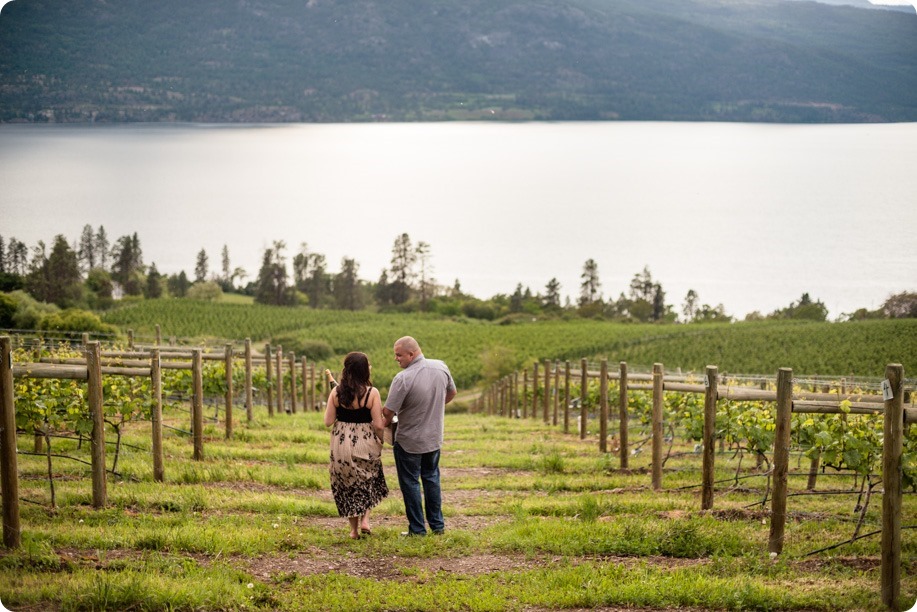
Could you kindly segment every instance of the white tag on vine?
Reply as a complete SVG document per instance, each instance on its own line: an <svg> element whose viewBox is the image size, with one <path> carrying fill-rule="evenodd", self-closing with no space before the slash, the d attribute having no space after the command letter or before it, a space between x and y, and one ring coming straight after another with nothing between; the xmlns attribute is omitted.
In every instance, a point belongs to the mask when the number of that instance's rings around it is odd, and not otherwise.
<svg viewBox="0 0 917 612"><path fill-rule="evenodd" d="M882 381L882 385L883 400L888 401L894 399L894 393L890 382L887 379Z"/></svg>
<svg viewBox="0 0 917 612"><path fill-rule="evenodd" d="M710 384L709 375L704 374L704 384L705 388L710 388Z"/></svg>

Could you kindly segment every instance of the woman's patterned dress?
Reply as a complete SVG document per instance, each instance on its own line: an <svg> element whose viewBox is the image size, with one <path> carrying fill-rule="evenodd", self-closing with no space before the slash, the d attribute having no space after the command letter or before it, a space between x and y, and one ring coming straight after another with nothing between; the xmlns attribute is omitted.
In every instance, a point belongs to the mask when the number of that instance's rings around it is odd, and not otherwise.
<svg viewBox="0 0 917 612"><path fill-rule="evenodd" d="M383 471L381 459L382 442L374 432L370 410L366 405L369 398L369 389L358 408L346 408L338 406L336 410L336 420L333 426L330 449L330 478L333 495L340 517L361 517L389 494Z"/></svg>

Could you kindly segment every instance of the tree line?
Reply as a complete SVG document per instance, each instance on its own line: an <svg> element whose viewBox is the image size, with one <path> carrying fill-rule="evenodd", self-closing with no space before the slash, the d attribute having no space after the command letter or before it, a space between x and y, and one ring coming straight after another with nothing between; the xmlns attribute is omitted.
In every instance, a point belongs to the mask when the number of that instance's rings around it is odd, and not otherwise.
<svg viewBox="0 0 917 612"><path fill-rule="evenodd" d="M325 255L311 251L304 241L290 258L285 241L277 240L264 250L258 275L247 283L248 273L241 267L232 267L228 244L222 247L219 270L213 271L205 248L198 251L192 278L183 270L174 274L160 274L154 261L146 265L137 232L110 239L103 225L95 228L87 224L72 245L63 234L56 235L50 247L42 240L30 248L14 237L0 239L0 328L55 329L82 327L82 331L106 329L93 311L103 311L123 300L169 298L216 300L228 292L251 296L257 303L279 306L304 306L325 309L419 312L508 322L528 317L582 317L618 321L673 323L731 322L736 319L721 305L703 304L695 290L688 290L678 311L669 302L661 282L653 276L648 266L634 274L627 289L616 298L604 298L598 265L593 258L584 261L576 303L562 297L562 286L555 276L541 290L535 292L519 283L513 292L481 299L463 292L458 278L450 285L441 285L434 276L431 245L423 241L414 242L407 232L396 237L392 245L390 263L375 282L359 278L360 265L354 258L342 257L338 273L331 273ZM778 319L826 320L828 311L823 302L805 293L797 301L765 315L757 311L746 315L745 320ZM917 293L905 292L890 296L879 310L860 309L844 316L849 319L917 317Z"/></svg>

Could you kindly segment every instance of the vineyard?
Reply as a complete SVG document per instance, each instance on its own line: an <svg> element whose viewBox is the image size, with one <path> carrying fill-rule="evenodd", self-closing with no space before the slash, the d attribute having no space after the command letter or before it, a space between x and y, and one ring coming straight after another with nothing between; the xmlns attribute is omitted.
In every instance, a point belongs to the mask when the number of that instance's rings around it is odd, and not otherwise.
<svg viewBox="0 0 917 612"><path fill-rule="evenodd" d="M403 334L417 337L426 355L446 360L460 388L469 388L496 375L484 371L485 354L498 350L503 356L502 368L509 372L544 356L559 360L604 356L648 369L656 361L687 371L700 372L713 361L729 373L771 373L783 366L811 375L847 376L882 371L887 363L901 362L907 372L917 372L917 319L863 321L837 324L768 321L734 324L680 325L623 324L591 320L545 320L519 319L507 324L409 314L385 314L230 304L209 304L183 300L145 300L111 311L104 320L125 330L131 329L150 343L157 324L167 336L195 344L213 342L222 347L223 338L249 337L259 347L266 343L278 344L334 369L338 367L342 356L353 349L368 353L374 366L374 383L385 388L398 369L391 357L392 342Z"/></svg>
<svg viewBox="0 0 917 612"><path fill-rule="evenodd" d="M270 308L248 320L250 307L217 309L221 327L260 330L259 343L283 341L283 347L328 345L332 351L319 359L309 359L313 369L338 365L346 350L366 350L374 359L374 379L382 386L394 374L391 339L409 332L422 340L427 353L450 363L460 388L485 380L495 382L459 408L471 414L451 413L454 449L444 456L456 468L451 519L456 531L445 540L446 558L500 558L487 574L509 570L512 581L528 582L527 567L540 565L545 555L588 564L595 579L613 591L602 557L722 558L746 570L738 599L713 594L724 585L694 593L684 587L652 599L588 591L556 603L534 585L531 605L546 608L591 607L599 604L732 608L878 609L888 597L906 603L917 597L917 542L908 530L916 527L917 425L906 422L901 440L898 585L887 594L881 498L885 499L881 367L853 368L854 363L897 360L889 354L902 349L898 362L913 356L916 328L901 321L849 325L617 326L591 321L517 321L509 326L398 315L324 313ZM0 576L21 576L0 591L0 601L69 608L161 607L176 590L184 597L174 608L330 609L330 595L311 578L326 572L304 560L318 558L343 585L364 591L365 571L344 568L338 541L325 533L335 528L333 503L327 490L327 435L314 411L326 389L283 355L240 368L241 350L205 349L203 364L162 369L159 379L113 360L101 378L102 414L91 414L92 383L65 372L86 367L85 346L18 340L12 358L19 493L24 502L21 552L0 556ZM776 393L776 376L713 375L723 392L711 421L703 386L705 374L692 374L706 346L711 356L745 356L730 371L755 364L819 362L818 376L796 375L792 396L832 395L838 408L833 414L795 413L788 417L788 520L771 570L752 560L773 549L773 533L751 535L776 513L769 505L780 494L777 443L781 420L772 400L742 398L741 393ZM679 365L666 371L671 389L657 391L648 367L634 368L626 385L581 355L637 355L656 347ZM219 565L232 576L215 593L185 593L167 571L153 570L166 587L116 568L147 568L175 562L210 581L216 578L207 567ZM806 589L794 599L779 594L813 555L835 583L849 581L849 600L839 603L818 589ZM394 549L401 563L428 556L451 568L459 580L479 584L477 576L442 558L443 549L407 548L389 540L380 548L371 543L348 552L373 558ZM202 333L213 307L197 312L193 305L170 321L180 339L225 346L225 341ZM116 485L100 504L89 478L98 463L93 433L104 428L103 482ZM485 604L472 594L455 598L453 609L522 609L505 595ZM67 569L81 576L73 586L53 594L39 586L47 573ZM382 534L397 533L403 508L391 497L379 510ZM447 576L414 568L396 581L457 587ZM387 605L385 598L367 608L432 609L441 606L402 594L404 604ZM67 550L90 550L101 573L86 572ZM127 319L131 341L153 333L156 324ZM22 373L40 367L58 368L59 377L38 378ZM253 558L270 557L272 566L261 578L252 566ZM852 557L869 578L850 580ZM694 568L687 581L705 582L705 570ZM132 306L110 316L147 315ZM660 578L657 560L641 579ZM164 427L158 452L150 428ZM638 544L652 532L660 548ZM398 488L388 456L386 466L391 488ZM516 431L526 440L489 438ZM708 468L706 455L716 447L716 463ZM901 380L901 390L913 390L913 381ZM290 571L277 557L295 560Z"/></svg>

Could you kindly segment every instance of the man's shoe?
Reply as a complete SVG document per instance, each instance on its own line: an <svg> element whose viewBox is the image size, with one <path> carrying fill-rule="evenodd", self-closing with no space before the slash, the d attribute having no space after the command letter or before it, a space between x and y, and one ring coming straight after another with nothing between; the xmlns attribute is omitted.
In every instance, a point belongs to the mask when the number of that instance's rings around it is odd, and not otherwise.
<svg viewBox="0 0 917 612"><path fill-rule="evenodd" d="M439 529L437 530L432 530L433 535L444 535L444 529Z"/></svg>

